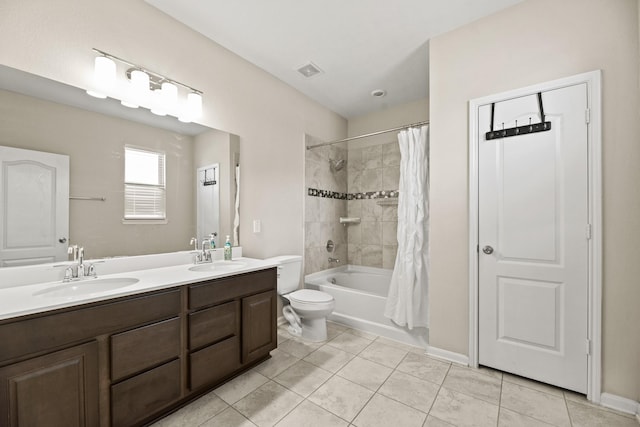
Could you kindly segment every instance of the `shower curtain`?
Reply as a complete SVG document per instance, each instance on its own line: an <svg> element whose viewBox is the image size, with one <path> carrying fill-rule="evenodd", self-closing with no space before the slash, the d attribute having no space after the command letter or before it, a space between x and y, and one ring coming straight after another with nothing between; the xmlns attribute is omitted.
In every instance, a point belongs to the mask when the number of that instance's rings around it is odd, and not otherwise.
<svg viewBox="0 0 640 427"><path fill-rule="evenodd" d="M399 133L398 138L401 156L398 208L398 227L397 232L398 250L385 309L384 315L398 325L412 329L416 327L428 327L428 233L429 212L428 207L428 125L417 128L410 128Z"/></svg>

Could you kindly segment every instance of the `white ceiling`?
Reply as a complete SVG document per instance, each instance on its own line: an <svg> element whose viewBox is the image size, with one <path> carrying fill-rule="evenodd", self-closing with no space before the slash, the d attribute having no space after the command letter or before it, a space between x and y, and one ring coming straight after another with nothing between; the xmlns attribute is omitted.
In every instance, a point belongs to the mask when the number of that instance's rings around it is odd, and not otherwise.
<svg viewBox="0 0 640 427"><path fill-rule="evenodd" d="M318 1L298 0L144 0L162 11L280 79L330 109L348 119L388 107L428 97L428 40L433 37L520 2L521 0L325 0ZM296 70L311 61L324 72L310 78L303 77ZM379 98L372 97L371 92L377 89L386 90L387 96Z"/></svg>

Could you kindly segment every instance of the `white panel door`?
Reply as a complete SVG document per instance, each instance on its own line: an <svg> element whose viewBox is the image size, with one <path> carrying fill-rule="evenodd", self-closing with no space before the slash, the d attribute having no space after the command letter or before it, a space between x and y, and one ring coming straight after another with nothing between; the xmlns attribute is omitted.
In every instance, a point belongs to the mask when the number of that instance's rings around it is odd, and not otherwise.
<svg viewBox="0 0 640 427"><path fill-rule="evenodd" d="M220 189L219 178L219 164L214 164L203 167L197 168L197 180L196 184L197 192L196 196L197 198L197 235L198 239L202 239L209 238L210 233L215 233L220 234L220 212L219 193ZM215 239L217 247L221 247L225 242L220 240L224 236L219 236ZM206 172L206 182L212 183L215 179L215 184L204 185L205 179L205 170Z"/></svg>
<svg viewBox="0 0 640 427"><path fill-rule="evenodd" d="M553 128L549 131L491 140L484 139L491 122L491 105L481 106L479 115L479 364L583 393L587 392L588 250L588 200L587 125L585 117L587 106L587 88L585 83L542 93L544 111ZM495 129L506 128L539 122L537 94L495 103Z"/></svg>
<svg viewBox="0 0 640 427"><path fill-rule="evenodd" d="M67 260L69 222L69 156L5 147L0 147L0 266L4 267L35 264Z"/></svg>

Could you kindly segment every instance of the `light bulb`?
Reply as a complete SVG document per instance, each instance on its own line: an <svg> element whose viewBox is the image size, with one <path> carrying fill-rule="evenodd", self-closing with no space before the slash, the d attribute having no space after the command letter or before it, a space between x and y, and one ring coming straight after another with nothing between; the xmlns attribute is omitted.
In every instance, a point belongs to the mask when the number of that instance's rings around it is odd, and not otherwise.
<svg viewBox="0 0 640 427"><path fill-rule="evenodd" d="M202 98L201 94L194 92L188 94L187 99L187 113L192 120L199 118L202 114Z"/></svg>

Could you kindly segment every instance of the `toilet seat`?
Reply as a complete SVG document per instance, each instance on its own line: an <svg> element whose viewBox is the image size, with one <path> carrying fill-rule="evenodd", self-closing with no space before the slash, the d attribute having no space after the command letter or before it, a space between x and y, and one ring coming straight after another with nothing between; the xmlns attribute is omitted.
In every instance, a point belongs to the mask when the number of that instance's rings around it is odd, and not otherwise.
<svg viewBox="0 0 640 427"><path fill-rule="evenodd" d="M302 289L292 292L287 295L290 301L294 302L301 304L316 304L329 303L334 300L333 296L325 292L320 291L316 290L306 289Z"/></svg>

